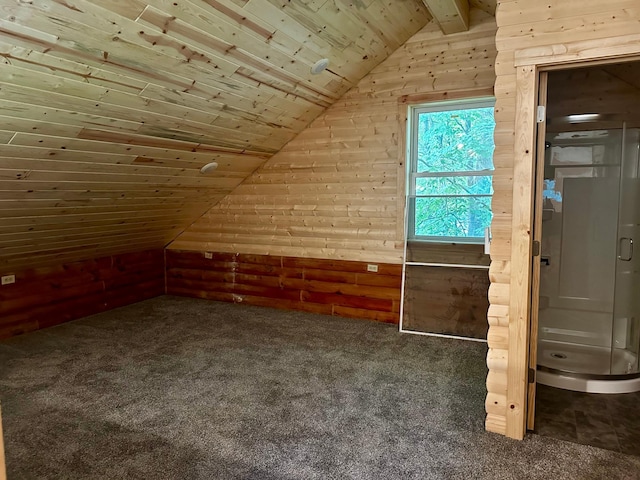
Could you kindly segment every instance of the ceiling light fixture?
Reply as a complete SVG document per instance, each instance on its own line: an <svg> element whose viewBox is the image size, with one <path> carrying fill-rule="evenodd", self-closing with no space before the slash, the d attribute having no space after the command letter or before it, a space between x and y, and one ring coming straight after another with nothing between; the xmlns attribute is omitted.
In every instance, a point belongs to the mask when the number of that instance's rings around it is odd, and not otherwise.
<svg viewBox="0 0 640 480"><path fill-rule="evenodd" d="M567 116L569 123L585 123L595 121L600 119L600 114L594 113L585 113L583 114L573 114Z"/></svg>
<svg viewBox="0 0 640 480"><path fill-rule="evenodd" d="M311 68L311 74L316 75L324 71L329 65L329 60L326 58L325 58L318 60Z"/></svg>
<svg viewBox="0 0 640 480"><path fill-rule="evenodd" d="M216 162L212 162L205 165L200 169L200 173L203 174L207 174L212 172L217 169L218 165L218 163Z"/></svg>

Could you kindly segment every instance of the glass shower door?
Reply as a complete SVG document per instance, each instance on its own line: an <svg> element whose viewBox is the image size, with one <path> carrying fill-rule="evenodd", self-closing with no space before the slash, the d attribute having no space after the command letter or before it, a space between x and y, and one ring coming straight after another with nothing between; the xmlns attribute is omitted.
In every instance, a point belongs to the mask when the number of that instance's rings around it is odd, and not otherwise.
<svg viewBox="0 0 640 480"><path fill-rule="evenodd" d="M616 248L618 225L620 192L622 128L605 130L593 130L557 132L547 136L548 148L545 160L543 201L539 308L538 365L549 369L581 374L610 375L616 269Z"/></svg>
<svg viewBox="0 0 640 480"><path fill-rule="evenodd" d="M640 345L640 189L639 166L640 129L625 129L623 139L623 153L621 174L616 271L613 324L613 345L611 359L611 374L630 374L639 372L638 356Z"/></svg>

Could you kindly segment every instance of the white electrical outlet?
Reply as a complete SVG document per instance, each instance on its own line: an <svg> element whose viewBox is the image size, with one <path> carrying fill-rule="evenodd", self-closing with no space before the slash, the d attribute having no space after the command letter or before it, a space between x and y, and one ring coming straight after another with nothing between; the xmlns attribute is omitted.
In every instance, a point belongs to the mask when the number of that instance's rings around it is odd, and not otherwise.
<svg viewBox="0 0 640 480"><path fill-rule="evenodd" d="M212 259L213 257L213 256L212 252L205 252L204 254L204 258L207 259Z"/></svg>
<svg viewBox="0 0 640 480"><path fill-rule="evenodd" d="M15 280L15 275L6 275L1 277L1 285L7 285L15 283L16 279Z"/></svg>
<svg viewBox="0 0 640 480"><path fill-rule="evenodd" d="M367 271L370 272L378 272L378 265L376 264L368 264L367 267Z"/></svg>

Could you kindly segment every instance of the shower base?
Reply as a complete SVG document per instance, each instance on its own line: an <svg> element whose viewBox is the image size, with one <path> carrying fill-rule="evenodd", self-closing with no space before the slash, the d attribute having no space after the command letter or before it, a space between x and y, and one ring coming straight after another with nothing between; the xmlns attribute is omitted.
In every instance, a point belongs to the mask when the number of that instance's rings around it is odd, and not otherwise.
<svg viewBox="0 0 640 480"><path fill-rule="evenodd" d="M625 373L620 375L610 373L609 367L612 353L610 348L572 344L552 341L540 340L538 344L538 361L537 382L544 385L571 390L589 393L628 393L640 391L640 374ZM635 354L626 350L615 349L613 353L613 362L612 366L614 372L628 372L635 367L637 360Z"/></svg>

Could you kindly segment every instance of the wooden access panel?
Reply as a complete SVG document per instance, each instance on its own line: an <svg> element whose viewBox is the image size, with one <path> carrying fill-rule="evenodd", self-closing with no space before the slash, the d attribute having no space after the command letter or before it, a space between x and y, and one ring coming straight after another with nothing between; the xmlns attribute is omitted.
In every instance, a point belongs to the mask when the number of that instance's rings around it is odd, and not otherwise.
<svg viewBox="0 0 640 480"><path fill-rule="evenodd" d="M486 340L488 327L487 319L489 278L488 269L490 260L488 255L484 253L484 244L474 244L440 243L410 240L406 244L402 330L412 332L442 334Z"/></svg>
<svg viewBox="0 0 640 480"><path fill-rule="evenodd" d="M489 304L487 295L489 284L487 270L455 268L447 267L431 267L419 265L406 265L405 270L405 283L403 317L403 330L430 333L444 334L481 339L486 339L488 327L486 316Z"/></svg>

